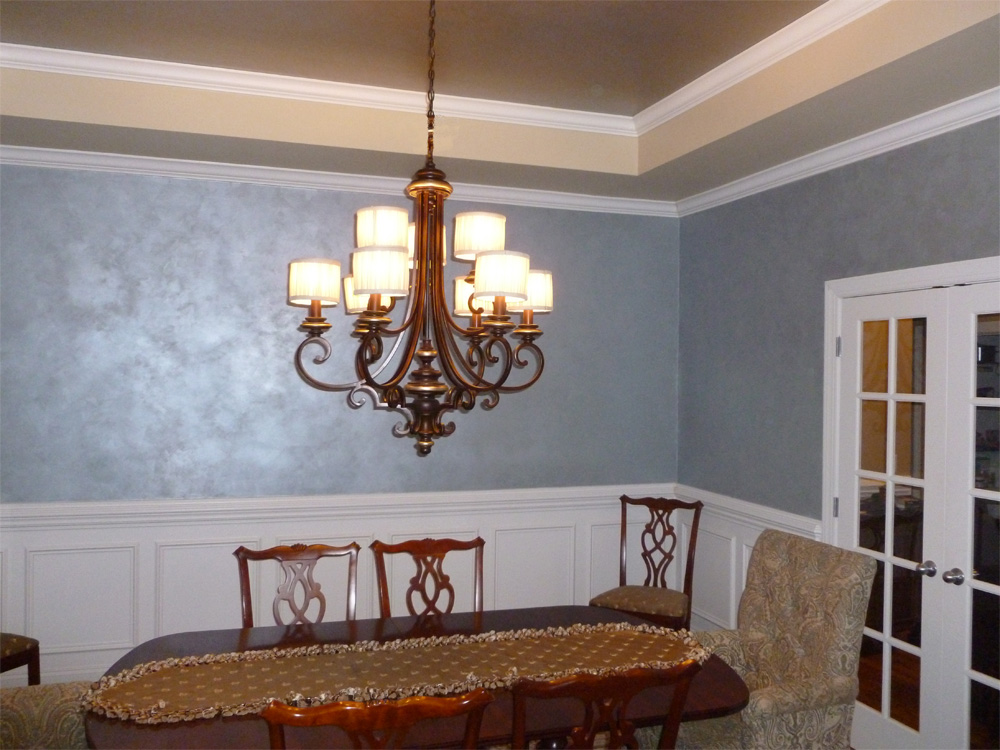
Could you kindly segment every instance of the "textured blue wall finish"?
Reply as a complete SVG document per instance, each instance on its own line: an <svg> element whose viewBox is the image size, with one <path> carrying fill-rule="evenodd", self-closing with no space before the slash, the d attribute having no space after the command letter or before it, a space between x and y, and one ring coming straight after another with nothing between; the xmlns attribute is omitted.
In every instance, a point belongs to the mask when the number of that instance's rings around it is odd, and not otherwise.
<svg viewBox="0 0 1000 750"><path fill-rule="evenodd" d="M406 196L382 196L80 171L4 166L0 175L0 496L6 502L296 495L564 486L676 480L679 221L668 219L471 204L449 199L447 218L462 210L498 210L508 215L508 248L530 252L534 266L555 272L556 312L539 317L547 366L539 383L524 393L503 396L497 409L455 415L456 433L438 442L431 456L418 459L412 441L392 437L397 414L347 407L344 395L315 391L299 379L291 362L304 310L285 306L286 263L293 258L318 255L339 258L348 270L355 210L377 202L409 207ZM355 344L341 307L329 310L336 362L327 380L350 380ZM645 306L611 307L607 300L643 300ZM469 267L449 260L447 280Z"/></svg>
<svg viewBox="0 0 1000 750"><path fill-rule="evenodd" d="M1000 255L1000 155L997 120L990 120L681 220L680 480L686 484L816 518L821 517L824 283L828 280L940 263Z"/></svg>

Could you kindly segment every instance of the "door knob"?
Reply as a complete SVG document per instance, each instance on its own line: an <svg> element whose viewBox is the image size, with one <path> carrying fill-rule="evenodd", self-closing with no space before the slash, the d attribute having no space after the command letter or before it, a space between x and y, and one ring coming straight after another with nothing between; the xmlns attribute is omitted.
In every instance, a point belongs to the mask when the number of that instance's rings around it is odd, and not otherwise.
<svg viewBox="0 0 1000 750"><path fill-rule="evenodd" d="M931 578L935 576L937 572L936 564L930 560L929 560L917 565L915 569L918 574Z"/></svg>
<svg viewBox="0 0 1000 750"><path fill-rule="evenodd" d="M964 572L958 568L954 568L942 574L942 580L946 583L951 583L955 585L960 585L964 582L965 578Z"/></svg>

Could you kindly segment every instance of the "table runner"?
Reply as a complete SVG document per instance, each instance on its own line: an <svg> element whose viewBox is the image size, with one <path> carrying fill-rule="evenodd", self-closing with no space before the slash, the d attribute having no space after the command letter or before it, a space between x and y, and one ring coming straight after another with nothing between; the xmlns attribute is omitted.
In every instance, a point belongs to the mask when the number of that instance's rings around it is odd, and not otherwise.
<svg viewBox="0 0 1000 750"><path fill-rule="evenodd" d="M686 631L623 623L607 623L377 642L340 643L174 658L141 664L114 675L102 677L84 697L84 708L105 716L149 724L258 713L274 698L296 705L310 705L341 700L371 701L402 698L412 695L444 695L466 692L475 688L504 689L521 677L548 679L579 673L603 674L638 667L667 668L691 658L703 663L710 655Z"/></svg>

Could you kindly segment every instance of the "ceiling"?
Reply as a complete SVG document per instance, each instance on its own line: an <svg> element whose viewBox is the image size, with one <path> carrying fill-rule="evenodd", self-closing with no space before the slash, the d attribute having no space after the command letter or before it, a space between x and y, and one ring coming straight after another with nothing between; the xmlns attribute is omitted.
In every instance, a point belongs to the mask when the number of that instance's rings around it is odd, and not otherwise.
<svg viewBox="0 0 1000 750"><path fill-rule="evenodd" d="M515 0L438 0L436 9L435 160L453 182L658 201L682 200L1000 86L1000 4L995 0ZM218 1L0 0L0 144L388 177L406 177L420 167L425 149L428 5L420 0Z"/></svg>

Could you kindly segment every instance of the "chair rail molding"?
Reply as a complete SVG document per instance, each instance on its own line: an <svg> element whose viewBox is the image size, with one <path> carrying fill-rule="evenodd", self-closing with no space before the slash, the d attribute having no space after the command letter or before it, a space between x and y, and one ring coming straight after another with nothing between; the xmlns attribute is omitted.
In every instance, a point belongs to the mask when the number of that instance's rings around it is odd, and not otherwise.
<svg viewBox="0 0 1000 750"><path fill-rule="evenodd" d="M816 537L820 522L692 487L667 483L427 493L60 503L0 504L0 627L40 639L43 682L99 678L123 653L151 638L183 631L240 627L241 617L237 563L231 552L242 544L255 549L303 541L341 545L356 540L363 548L358 571L357 617L377 617L374 560L365 548L374 539L393 541L422 536L484 539L484 607L494 609L560 604L586 604L592 596L617 585L621 494L676 497L704 502L695 574L693 630L734 626L749 554L759 532L769 527ZM252 576L257 623L271 623L266 604L279 582L274 571ZM329 597L339 598L340 570L333 569L330 581L320 580ZM26 684L22 669L3 674L2 685ZM684 571L675 565L673 586ZM329 613L331 620L341 616L336 606Z"/></svg>

